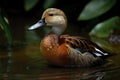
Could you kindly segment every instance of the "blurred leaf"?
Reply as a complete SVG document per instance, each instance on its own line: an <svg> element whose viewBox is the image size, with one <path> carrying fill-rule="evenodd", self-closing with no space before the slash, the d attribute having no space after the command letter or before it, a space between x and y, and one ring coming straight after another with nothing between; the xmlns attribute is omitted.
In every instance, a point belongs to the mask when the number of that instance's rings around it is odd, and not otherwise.
<svg viewBox="0 0 120 80"><path fill-rule="evenodd" d="M117 30L119 29L120 31L120 26L119 28L120 24L120 17L116 16L117 17L113 17L107 20L96 25L89 34L93 36L100 37L102 38L109 37L111 33L112 33L114 29L118 29Z"/></svg>
<svg viewBox="0 0 120 80"><path fill-rule="evenodd" d="M92 1L88 3L85 7L80 15L79 14L78 20L88 20L99 16L111 9L115 4L116 2L116 0L90 0Z"/></svg>
<svg viewBox="0 0 120 80"><path fill-rule="evenodd" d="M9 27L7 23L1 13L0 14L0 26L2 27L5 32L5 34L9 44L12 45L12 40L13 42L11 32Z"/></svg>
<svg viewBox="0 0 120 80"><path fill-rule="evenodd" d="M26 11L28 11L32 9L38 2L40 0L24 0L24 7Z"/></svg>
<svg viewBox="0 0 120 80"><path fill-rule="evenodd" d="M44 9L46 9L53 6L57 1L58 0L45 0L44 4L43 5Z"/></svg>
<svg viewBox="0 0 120 80"><path fill-rule="evenodd" d="M94 37L90 37L93 42L94 42L99 46L105 50L112 53L120 53L120 48L119 44L113 44L108 41L108 40Z"/></svg>
<svg viewBox="0 0 120 80"><path fill-rule="evenodd" d="M112 45L109 43L110 42L104 39L94 37L90 37L93 42L94 42L102 48L108 50L113 50L112 47ZM108 46L109 46L109 47L108 48ZM113 48L114 48L115 47L113 47Z"/></svg>

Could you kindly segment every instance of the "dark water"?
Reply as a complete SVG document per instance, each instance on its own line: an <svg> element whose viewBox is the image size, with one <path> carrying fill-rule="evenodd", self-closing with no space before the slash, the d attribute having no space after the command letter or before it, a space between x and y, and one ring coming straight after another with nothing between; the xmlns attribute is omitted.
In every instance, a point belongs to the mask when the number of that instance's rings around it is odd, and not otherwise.
<svg viewBox="0 0 120 80"><path fill-rule="evenodd" d="M12 28L14 40L14 45L11 50L8 51L5 46L2 46L1 44L0 55L0 80L120 80L120 68L119 70L120 62L120 44L114 44L107 41L107 40L95 38L90 38L91 40L95 42L100 46L105 49L111 52L117 53L117 55L110 58L109 62L106 64L101 66L90 68L59 68L48 66L46 61L41 56L39 47L40 41L43 36L43 34L47 32L45 29L40 29L37 31L28 31L26 30L27 26L26 27L25 23L28 24L31 22L28 19L23 21L23 19L19 17L19 19L15 20L12 17L13 21L10 22L13 23L14 23ZM78 27L71 27L74 28L69 30L65 33L74 34L80 35L82 34L79 34L79 30ZM19 22L20 19L23 22ZM71 31L72 29L72 33ZM86 36L85 34L84 36Z"/></svg>

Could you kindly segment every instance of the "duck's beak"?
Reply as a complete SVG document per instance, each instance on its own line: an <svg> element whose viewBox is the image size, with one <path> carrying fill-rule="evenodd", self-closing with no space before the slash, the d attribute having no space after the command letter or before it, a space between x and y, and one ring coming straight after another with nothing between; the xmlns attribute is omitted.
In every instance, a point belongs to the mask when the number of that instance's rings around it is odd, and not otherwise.
<svg viewBox="0 0 120 80"><path fill-rule="evenodd" d="M46 25L45 20L46 19L42 19L40 20L35 24L29 27L28 30L32 30Z"/></svg>

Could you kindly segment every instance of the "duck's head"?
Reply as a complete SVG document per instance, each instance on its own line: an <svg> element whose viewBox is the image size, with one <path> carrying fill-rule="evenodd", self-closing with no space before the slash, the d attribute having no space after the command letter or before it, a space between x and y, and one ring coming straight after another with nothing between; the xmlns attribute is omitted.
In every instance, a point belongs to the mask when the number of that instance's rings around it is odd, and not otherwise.
<svg viewBox="0 0 120 80"><path fill-rule="evenodd" d="M41 20L40 20L35 24L28 28L28 30L31 30L35 29L39 27L46 26L51 26L52 28L52 30L51 31L59 35L59 34L63 33L67 26L67 19L63 11L59 9L54 8L50 8L46 10L43 12L43 14Z"/></svg>

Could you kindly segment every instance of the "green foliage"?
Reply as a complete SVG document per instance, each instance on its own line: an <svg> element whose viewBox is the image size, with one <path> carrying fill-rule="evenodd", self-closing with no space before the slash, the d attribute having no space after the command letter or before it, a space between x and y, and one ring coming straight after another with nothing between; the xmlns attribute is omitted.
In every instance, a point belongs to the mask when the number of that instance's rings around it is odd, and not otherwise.
<svg viewBox="0 0 120 80"><path fill-rule="evenodd" d="M46 9L53 6L57 1L58 0L45 0L44 4L43 5L44 9Z"/></svg>
<svg viewBox="0 0 120 80"><path fill-rule="evenodd" d="M79 14L78 20L87 20L92 19L101 15L109 10L115 5L116 1L117 0L90 0L92 1L88 3L85 7L80 15Z"/></svg>
<svg viewBox="0 0 120 80"><path fill-rule="evenodd" d="M97 17L103 14L109 10L115 5L117 0L91 0L84 8L80 15L79 15L78 19L79 21L82 20L89 20ZM93 29L90 33L90 35L93 35L99 37L108 37L114 29L118 29L119 27L117 26L120 26L115 23L118 21L119 21L119 17L115 17L110 19L109 19L101 23L98 23ZM4 19L4 18L0 13L0 27L4 30L9 44L13 43L12 42L12 38L9 26L8 25ZM34 8L37 3L38 5L39 0L24 0L24 7L25 11L29 11ZM44 9L51 7L55 6L53 5L57 3L57 0L44 0L43 2L45 3L41 4ZM63 3L62 3L64 5L68 5ZM72 7L74 7L73 5Z"/></svg>
<svg viewBox="0 0 120 80"><path fill-rule="evenodd" d="M38 2L40 0L24 0L24 9L27 11L31 10Z"/></svg>
<svg viewBox="0 0 120 80"><path fill-rule="evenodd" d="M1 27L4 31L9 44L10 45L12 45L12 41L13 42L11 33L10 28L6 21L5 20L1 12L0 13L0 25Z"/></svg>
<svg viewBox="0 0 120 80"><path fill-rule="evenodd" d="M97 44L104 49L111 50L115 49L113 48L115 47L111 47L113 46L107 41L103 39L94 37L91 37L91 40ZM109 47L108 48L108 46L109 46Z"/></svg>
<svg viewBox="0 0 120 80"><path fill-rule="evenodd" d="M108 40L100 38L92 37L91 36L91 40L97 44L102 48L109 52L113 53L117 54L115 53L120 53L120 51L119 48L120 50L119 44L113 44L108 41ZM119 59L118 58L118 60L119 60Z"/></svg>
<svg viewBox="0 0 120 80"><path fill-rule="evenodd" d="M116 16L117 17L113 17L96 25L90 33L90 35L103 38L109 37L110 35L113 31L113 30L118 29L120 30L120 26L119 28L120 22L120 17Z"/></svg>
<svg viewBox="0 0 120 80"><path fill-rule="evenodd" d="M31 10L39 1L40 0L24 0L24 9L27 11ZM46 9L53 6L57 1L58 0L44 0L44 1L43 5L42 5L44 9Z"/></svg>
<svg viewBox="0 0 120 80"><path fill-rule="evenodd" d="M91 0L84 8L80 15L79 14L78 20L89 20L97 17L103 14L109 10L115 5L116 1L117 0ZM120 17L113 17L107 20L97 24L90 32L89 34L92 36L95 36L101 38L108 38L111 34L113 31L113 30L118 29L120 29L119 24L118 24L120 21Z"/></svg>

